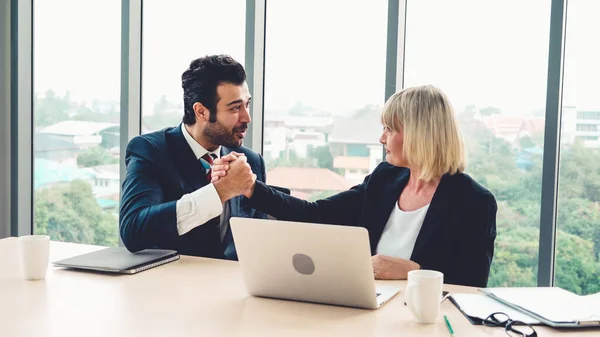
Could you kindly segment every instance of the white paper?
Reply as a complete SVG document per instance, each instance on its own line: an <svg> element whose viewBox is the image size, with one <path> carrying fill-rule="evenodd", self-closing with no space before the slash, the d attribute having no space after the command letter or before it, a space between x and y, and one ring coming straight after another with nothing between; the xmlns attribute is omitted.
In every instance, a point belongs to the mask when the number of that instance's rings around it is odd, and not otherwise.
<svg viewBox="0 0 600 337"><path fill-rule="evenodd" d="M541 324L539 321L529 316L507 306L495 300L484 294L454 293L450 295L459 306L462 311L468 315L477 318L484 319L494 312L502 312L508 315L510 319L524 322L530 324Z"/></svg>
<svg viewBox="0 0 600 337"><path fill-rule="evenodd" d="M553 322L570 322L592 320L600 320L600 294L581 296L570 292L558 287L523 287L521 288L489 288L488 290L497 297L532 312Z"/></svg>

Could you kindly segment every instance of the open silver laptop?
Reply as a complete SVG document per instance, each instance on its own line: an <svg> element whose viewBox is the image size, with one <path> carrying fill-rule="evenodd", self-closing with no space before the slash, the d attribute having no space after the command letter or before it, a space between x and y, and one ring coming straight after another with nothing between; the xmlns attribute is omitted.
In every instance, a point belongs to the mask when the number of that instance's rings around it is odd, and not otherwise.
<svg viewBox="0 0 600 337"><path fill-rule="evenodd" d="M258 296L372 309L378 308L398 293L399 287L376 287L374 277L367 229L360 227L341 226L233 217L230 221L233 236L247 291L252 295Z"/></svg>

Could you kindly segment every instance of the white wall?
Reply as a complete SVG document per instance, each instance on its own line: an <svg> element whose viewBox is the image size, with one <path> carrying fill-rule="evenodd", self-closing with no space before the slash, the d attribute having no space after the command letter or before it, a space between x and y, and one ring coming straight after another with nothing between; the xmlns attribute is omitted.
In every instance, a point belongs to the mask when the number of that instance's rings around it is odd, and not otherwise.
<svg viewBox="0 0 600 337"><path fill-rule="evenodd" d="M270 144L264 145L263 149L266 156L267 154L271 159L275 159L279 158L280 154L285 151L287 144L287 131L285 127L273 127L271 128L265 128L265 139L270 139Z"/></svg>
<svg viewBox="0 0 600 337"><path fill-rule="evenodd" d="M583 146L591 148L596 148L600 147L600 120L594 119L582 119L578 118L577 113L582 110L581 108L569 106L571 107L564 107L562 114L561 143L566 144L572 144L577 137L588 136L593 136L598 137L598 140L583 140L582 142ZM577 130L577 124L585 124L592 125L594 124L598 125L598 131L581 131Z"/></svg>
<svg viewBox="0 0 600 337"><path fill-rule="evenodd" d="M576 119L577 110L576 107L567 106L569 107L563 107L562 113L561 128L561 142L565 144L572 144L574 141L576 130L577 117Z"/></svg>

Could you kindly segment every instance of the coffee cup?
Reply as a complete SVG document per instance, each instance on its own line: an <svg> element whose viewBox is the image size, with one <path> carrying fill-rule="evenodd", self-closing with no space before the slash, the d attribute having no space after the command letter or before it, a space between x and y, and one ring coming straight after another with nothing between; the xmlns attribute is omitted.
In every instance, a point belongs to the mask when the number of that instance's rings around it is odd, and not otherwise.
<svg viewBox="0 0 600 337"><path fill-rule="evenodd" d="M19 254L24 278L28 280L40 280L45 278L47 272L49 261L49 253L50 237L46 235L26 235L18 238Z"/></svg>

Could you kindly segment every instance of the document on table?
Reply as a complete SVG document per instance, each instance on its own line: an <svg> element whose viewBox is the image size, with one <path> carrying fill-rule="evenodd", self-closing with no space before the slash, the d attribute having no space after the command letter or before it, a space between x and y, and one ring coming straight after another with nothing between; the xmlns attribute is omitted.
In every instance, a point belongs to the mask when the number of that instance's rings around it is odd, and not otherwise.
<svg viewBox="0 0 600 337"><path fill-rule="evenodd" d="M450 296L455 304L462 313L476 319L481 320L485 319L491 314L497 312L502 312L508 315L511 319L525 322L532 325L541 324L541 322L532 317L527 315L504 304L495 300L484 294L476 293L478 294L456 293Z"/></svg>

